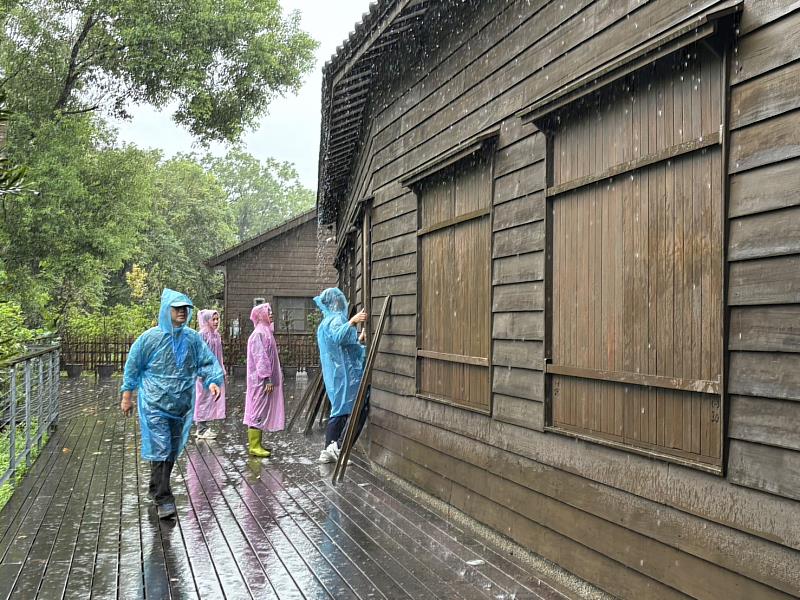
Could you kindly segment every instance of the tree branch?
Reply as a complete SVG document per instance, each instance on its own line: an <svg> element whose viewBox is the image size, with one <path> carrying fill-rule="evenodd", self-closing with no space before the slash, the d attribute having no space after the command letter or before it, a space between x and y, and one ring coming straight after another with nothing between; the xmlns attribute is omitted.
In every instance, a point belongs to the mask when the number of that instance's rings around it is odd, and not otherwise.
<svg viewBox="0 0 800 600"><path fill-rule="evenodd" d="M71 94L79 75L78 64L78 58L81 48L92 28L97 22L96 18L93 14L89 14L78 37L72 47L70 57L70 61L63 89L54 107L54 111L63 110Z"/></svg>
<svg viewBox="0 0 800 600"><path fill-rule="evenodd" d="M86 113L94 111L100 108L100 105L96 105L81 109L72 110L66 111L62 111L61 114L65 116Z"/></svg>

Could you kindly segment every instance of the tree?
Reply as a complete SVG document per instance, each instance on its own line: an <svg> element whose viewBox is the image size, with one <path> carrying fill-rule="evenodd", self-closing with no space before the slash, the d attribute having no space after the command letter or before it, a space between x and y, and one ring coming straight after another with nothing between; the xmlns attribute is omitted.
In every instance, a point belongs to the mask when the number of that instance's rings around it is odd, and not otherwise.
<svg viewBox="0 0 800 600"><path fill-rule="evenodd" d="M34 124L31 120L17 115L9 140L11 146L18 148L17 157L27 165L30 184L38 192L3 200L0 222L2 248L10 286L33 325L44 321L57 326L70 305L100 306L104 299L106 282L110 273L120 268L138 247L152 194L152 176L159 158L158 154L129 147L115 147L110 132L88 114ZM24 142L34 138L38 141L33 145Z"/></svg>
<svg viewBox="0 0 800 600"><path fill-rule="evenodd" d="M206 154L201 163L214 175L225 190L232 209L239 241L250 238L295 216L313 208L315 201L315 193L302 185L292 164L269 159L263 163L239 147L233 147L224 158Z"/></svg>
<svg viewBox="0 0 800 600"><path fill-rule="evenodd" d="M0 89L7 91L12 107L31 116L75 115L100 110L124 118L129 103L147 103L160 108L176 102L175 119L201 140L235 140L261 116L274 96L297 90L303 74L311 70L316 42L299 29L299 13L283 16L278 0L186 0L178 3L159 0L18 0L9 4L0 37Z"/></svg>
<svg viewBox="0 0 800 600"><path fill-rule="evenodd" d="M7 110L5 96L0 90L0 200L4 200L6 196L18 195L24 192L23 183L26 170L22 167L14 164L5 154L4 150L8 121L10 117L10 111Z"/></svg>
<svg viewBox="0 0 800 600"><path fill-rule="evenodd" d="M198 306L209 306L221 288L221 278L204 266L204 261L234 243L236 238L225 192L213 177L189 156L179 156L158 166L154 179L153 199L136 262L147 270L147 288L158 295L163 287L170 287L187 293Z"/></svg>
<svg viewBox="0 0 800 600"><path fill-rule="evenodd" d="M21 306L16 302L7 299L5 293L0 300L0 362L21 353L24 349L24 343L31 340L38 333L25 327ZM5 108L5 98L0 93L0 201L4 205L8 197L20 195L26 191L22 186L25 170L21 167L15 165L3 155L7 120L10 114ZM0 289L6 287L6 277L4 264L2 258L5 252L0 257ZM6 249L7 244L7 238L0 228L0 248Z"/></svg>

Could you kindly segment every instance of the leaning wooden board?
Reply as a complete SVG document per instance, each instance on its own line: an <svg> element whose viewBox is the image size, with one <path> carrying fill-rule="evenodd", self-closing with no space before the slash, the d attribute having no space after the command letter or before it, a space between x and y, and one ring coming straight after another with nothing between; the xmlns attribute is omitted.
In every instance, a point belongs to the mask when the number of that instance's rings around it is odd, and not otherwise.
<svg viewBox="0 0 800 600"><path fill-rule="evenodd" d="M392 296L388 295L385 300L384 304L366 360L363 376L361 382L348 423L345 437L332 478L333 483L343 480L347 464L354 442L355 432L361 411L363 407L371 377L371 373L383 331L387 315L390 309Z"/></svg>

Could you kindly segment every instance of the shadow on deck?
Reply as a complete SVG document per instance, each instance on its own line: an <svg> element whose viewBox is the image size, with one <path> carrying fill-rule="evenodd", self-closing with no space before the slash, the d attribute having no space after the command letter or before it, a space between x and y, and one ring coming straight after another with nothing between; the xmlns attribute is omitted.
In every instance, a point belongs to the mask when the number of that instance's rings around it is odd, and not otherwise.
<svg viewBox="0 0 800 600"><path fill-rule="evenodd" d="M83 379L64 383L59 427L28 476L0 514L0 598L217 598L366 598L560 599L565 597L537 578L524 563L447 522L374 474L363 456L355 455L344 484L334 486L329 482L333 465L318 465L315 460L321 446L320 436L282 433L269 438L275 457L264 461L252 460L246 455L242 387L232 384L228 391L228 417L215 442L192 442L177 464L172 481L179 512L178 521L160 522L146 497L149 468L139 457L138 422L118 414L118 381L99 384ZM300 394L287 389L287 413Z"/></svg>

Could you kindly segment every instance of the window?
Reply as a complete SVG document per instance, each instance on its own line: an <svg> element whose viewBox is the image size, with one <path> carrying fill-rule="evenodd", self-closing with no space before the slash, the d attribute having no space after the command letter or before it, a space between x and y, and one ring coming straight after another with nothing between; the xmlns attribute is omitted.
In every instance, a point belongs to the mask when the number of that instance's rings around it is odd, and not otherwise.
<svg viewBox="0 0 800 600"><path fill-rule="evenodd" d="M296 333L304 333L311 332L311 326L307 316L318 309L311 298L295 297L277 297L275 300L275 306L273 310L273 315L275 326L275 330L279 332Z"/></svg>
<svg viewBox="0 0 800 600"><path fill-rule="evenodd" d="M491 406L490 372L491 322L490 304L491 234L491 203L492 193L491 160L481 152L425 179L415 187L418 197L418 261L419 269L417 351L417 393L423 397L455 404L488 413Z"/></svg>
<svg viewBox="0 0 800 600"><path fill-rule="evenodd" d="M234 318L229 321L229 338L238 338L241 333L240 326L240 322L238 318Z"/></svg>
<svg viewBox="0 0 800 600"><path fill-rule="evenodd" d="M549 354L550 426L555 430L656 455L718 473L722 465L723 261L723 173L721 141L724 90L722 58L703 44L694 44L586 96L548 117L549 155L548 219L551 236L551 293Z"/></svg>

